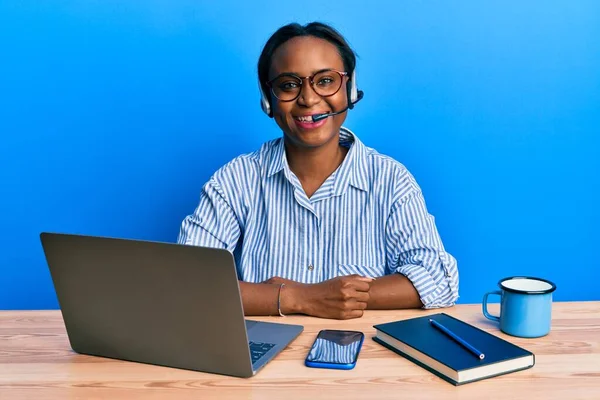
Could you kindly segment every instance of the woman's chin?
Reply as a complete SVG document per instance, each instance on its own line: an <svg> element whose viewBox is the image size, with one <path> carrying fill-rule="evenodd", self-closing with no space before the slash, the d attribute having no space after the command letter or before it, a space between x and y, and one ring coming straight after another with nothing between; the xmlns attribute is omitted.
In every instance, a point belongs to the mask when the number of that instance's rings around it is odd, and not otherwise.
<svg viewBox="0 0 600 400"><path fill-rule="evenodd" d="M318 130L312 131L297 131L290 135L288 133L288 140L294 145L298 147L311 148L316 148L325 146L331 142L334 135L333 135L325 130Z"/></svg>

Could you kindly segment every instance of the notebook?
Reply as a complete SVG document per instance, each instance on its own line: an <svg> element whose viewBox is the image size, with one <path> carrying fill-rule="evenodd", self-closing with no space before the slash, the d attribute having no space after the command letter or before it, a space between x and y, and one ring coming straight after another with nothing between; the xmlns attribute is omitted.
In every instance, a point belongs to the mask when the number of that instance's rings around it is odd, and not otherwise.
<svg viewBox="0 0 600 400"><path fill-rule="evenodd" d="M459 385L513 372L529 368L535 364L535 354L444 313L440 313L416 318L375 325L376 336L372 339L453 384ZM432 325L430 319L435 320L466 341L485 355L484 360L479 358L456 341Z"/></svg>

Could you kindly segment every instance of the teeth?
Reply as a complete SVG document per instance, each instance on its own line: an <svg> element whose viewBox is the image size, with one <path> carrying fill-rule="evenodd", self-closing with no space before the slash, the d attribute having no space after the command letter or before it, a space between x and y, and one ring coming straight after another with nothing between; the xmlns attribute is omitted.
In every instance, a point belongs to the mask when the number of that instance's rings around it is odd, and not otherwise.
<svg viewBox="0 0 600 400"><path fill-rule="evenodd" d="M313 120L312 121L312 116L305 116L301 117L297 117L297 120L304 122L312 122Z"/></svg>

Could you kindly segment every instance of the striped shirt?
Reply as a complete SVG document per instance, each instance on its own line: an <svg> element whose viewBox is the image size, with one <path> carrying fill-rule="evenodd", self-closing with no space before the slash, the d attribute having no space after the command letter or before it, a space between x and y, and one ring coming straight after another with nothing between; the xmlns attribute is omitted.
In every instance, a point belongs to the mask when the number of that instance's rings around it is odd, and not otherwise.
<svg viewBox="0 0 600 400"><path fill-rule="evenodd" d="M366 146L348 129L342 128L339 135L340 145L350 148L343 162L309 199L305 193L298 178L289 168L282 138L266 142L258 151L237 157L218 170L203 187L198 206L193 214L186 217L181 226L177 243L209 247L225 248L234 254L239 280L258 283L275 276L305 283L316 283L343 275L358 274L363 276L378 277L393 273L404 274L415 287L425 308L449 307L457 300L459 279L456 260L445 251L432 216L428 213L421 190L413 177L402 164Z"/></svg>

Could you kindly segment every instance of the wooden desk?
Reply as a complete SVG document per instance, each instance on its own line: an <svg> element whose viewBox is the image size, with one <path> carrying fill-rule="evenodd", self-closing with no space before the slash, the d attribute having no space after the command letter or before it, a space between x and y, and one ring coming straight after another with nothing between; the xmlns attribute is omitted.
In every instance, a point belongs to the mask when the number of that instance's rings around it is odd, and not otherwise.
<svg viewBox="0 0 600 400"><path fill-rule="evenodd" d="M480 305L460 305L443 311L505 338L535 353L536 365L531 369L462 386L455 387L372 341L374 324L437 312L417 310L403 311L369 311L360 319L341 321L295 316L283 318L255 318L262 320L295 323L306 326L303 334L253 378L243 379L80 355L71 350L59 311L0 311L0 399L14 400L29 399L187 399L345 399L486 399L491 398L514 399L600 399L600 302L554 303L552 330L548 336L538 339L518 339L500 333L496 325L482 316ZM323 328L359 330L365 332L366 338L356 368L350 371L305 368L303 361L318 331Z"/></svg>

